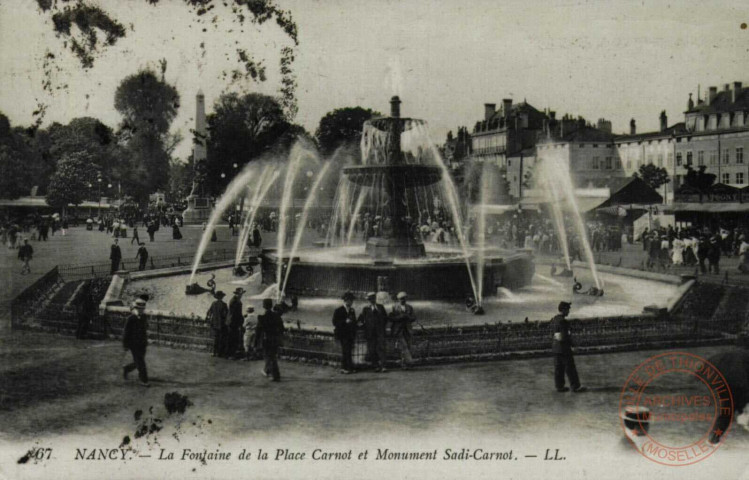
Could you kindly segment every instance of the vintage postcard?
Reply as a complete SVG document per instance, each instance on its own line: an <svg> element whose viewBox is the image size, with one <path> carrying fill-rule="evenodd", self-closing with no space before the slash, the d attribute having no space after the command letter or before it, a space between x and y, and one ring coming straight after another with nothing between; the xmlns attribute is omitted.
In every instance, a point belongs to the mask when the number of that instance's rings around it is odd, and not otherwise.
<svg viewBox="0 0 749 480"><path fill-rule="evenodd" d="M735 0L624 1L292 0L4 0L0 10L0 479L471 478L689 478L749 479L749 7Z"/></svg>

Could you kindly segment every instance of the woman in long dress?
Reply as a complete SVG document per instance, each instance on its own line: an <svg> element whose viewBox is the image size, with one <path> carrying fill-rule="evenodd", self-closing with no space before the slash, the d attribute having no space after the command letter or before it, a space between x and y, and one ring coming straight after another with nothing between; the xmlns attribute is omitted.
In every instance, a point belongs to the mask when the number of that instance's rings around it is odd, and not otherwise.
<svg viewBox="0 0 749 480"><path fill-rule="evenodd" d="M182 235L178 226L176 222L172 224L173 234L173 239L176 240L180 240L182 239Z"/></svg>
<svg viewBox="0 0 749 480"><path fill-rule="evenodd" d="M684 259L683 254L685 246L684 240L679 236L673 240L672 261L673 265L681 265L684 263Z"/></svg>

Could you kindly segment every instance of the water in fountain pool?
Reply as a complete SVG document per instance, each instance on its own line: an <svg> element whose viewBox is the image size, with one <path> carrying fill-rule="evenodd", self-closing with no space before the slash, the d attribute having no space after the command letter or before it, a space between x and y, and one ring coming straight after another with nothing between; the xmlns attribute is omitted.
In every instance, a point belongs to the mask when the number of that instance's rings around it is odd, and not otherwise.
<svg viewBox="0 0 749 480"><path fill-rule="evenodd" d="M677 291L676 285L606 273L599 273L606 285L606 295L602 297L572 294L572 279L556 280L536 274L531 285L516 290L500 292L498 296L486 297L484 303L486 315L478 317L466 311L463 303L443 300L415 300L411 302L416 311L418 321L425 326L461 326L477 324L511 323L521 322L525 319L547 321L555 314L558 302L564 300L572 302L571 318L632 315L639 314L646 305L666 306ZM150 294L149 308L173 313L180 316L195 316L203 318L213 299L210 294L184 296L185 275L137 280L127 284L123 294L123 300L129 302L145 291ZM340 299L331 297L299 298L299 310L285 314L285 320L321 330L332 330L331 320L332 312L341 303ZM229 297L236 287L236 280L230 268L198 273L197 282L203 284L215 273L217 290L223 290ZM248 291L242 299L245 306L253 305L258 312L263 295L271 295L275 292L264 292L269 286L252 284L243 287ZM585 289L594 283L588 271L580 271L578 277ZM355 308L359 311L365 301L356 301Z"/></svg>

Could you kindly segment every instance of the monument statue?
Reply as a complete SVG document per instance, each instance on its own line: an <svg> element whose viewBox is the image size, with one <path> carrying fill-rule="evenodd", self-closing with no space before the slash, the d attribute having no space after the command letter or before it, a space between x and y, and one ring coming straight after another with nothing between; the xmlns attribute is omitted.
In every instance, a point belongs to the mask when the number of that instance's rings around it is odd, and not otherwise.
<svg viewBox="0 0 749 480"><path fill-rule="evenodd" d="M196 96L196 105L195 136L193 152L193 182L190 194L187 198L188 205L186 209L183 213L183 220L184 224L201 224L205 222L209 219L211 211L211 199L206 195L205 188L207 153L206 145L207 137L207 133L205 109L205 101L203 91L199 90Z"/></svg>

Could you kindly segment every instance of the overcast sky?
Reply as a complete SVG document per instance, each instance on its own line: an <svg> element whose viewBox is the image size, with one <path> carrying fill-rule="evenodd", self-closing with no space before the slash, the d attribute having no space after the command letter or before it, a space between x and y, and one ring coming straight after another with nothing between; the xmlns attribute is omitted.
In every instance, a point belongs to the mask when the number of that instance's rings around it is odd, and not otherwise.
<svg viewBox="0 0 749 480"><path fill-rule="evenodd" d="M636 1L427 0L391 1L379 0L276 0L282 8L291 10L300 31L295 70L297 74L299 113L296 120L313 133L322 115L335 108L358 105L387 112L390 95L397 94L403 99L402 114L428 120L435 139L443 140L446 131L464 125L471 127L483 117L483 103L501 103L502 98L527 101L537 108L583 116L592 121L602 117L612 121L615 133L627 131L629 119L636 118L639 132L657 128L659 111L666 109L670 124L682 120L689 92L735 81L749 82L749 30L740 27L749 20L749 4L743 1ZM180 0L162 0L157 8L148 6L144 0L100 0L124 25L134 24L135 30L98 58L93 68L83 72L55 38L49 23L31 0L3 0L0 6L0 109L16 124L29 124L38 101L49 105L45 122L66 122L78 116L94 116L115 127L120 119L113 107L114 91L121 78L166 57L168 64L166 79L177 87L182 97L181 109L173 127L188 138L194 115L194 96L199 87L205 91L208 111L216 97L227 88L275 94L278 86L278 49L290 42L271 22L261 27L241 27L226 20L204 33ZM238 45L264 59L269 75L268 82L230 85L220 74L233 67ZM47 49L55 53L61 70L53 73L54 86L68 85L50 94L42 89L42 59ZM188 154L191 144L185 140L176 153L183 158Z"/></svg>

